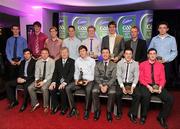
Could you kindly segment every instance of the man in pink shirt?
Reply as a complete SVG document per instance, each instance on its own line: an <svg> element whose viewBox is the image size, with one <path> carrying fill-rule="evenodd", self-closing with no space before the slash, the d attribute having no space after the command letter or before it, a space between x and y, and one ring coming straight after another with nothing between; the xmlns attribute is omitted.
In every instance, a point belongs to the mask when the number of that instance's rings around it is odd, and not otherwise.
<svg viewBox="0 0 180 129"><path fill-rule="evenodd" d="M28 49L29 47L32 51L32 54L34 58L38 59L40 57L40 53L41 49L43 49L45 45L44 45L47 38L48 38L46 34L45 36L45 34L41 32L41 23L37 21L33 23L34 31L35 31L30 37L28 43Z"/></svg>
<svg viewBox="0 0 180 129"><path fill-rule="evenodd" d="M162 127L164 128L168 128L168 126L166 120L172 108L173 102L173 98L167 91L164 87L166 82L165 77L165 73L163 64L160 63L156 60L157 56L157 50L153 48L152 48L148 50L148 60L141 63L139 67L140 69L140 75L139 79L141 87L140 88L142 100L141 98L141 104L142 106L140 123L143 124L145 124L146 119L149 106L150 102L151 95L157 95L163 102L162 110L161 110L157 119Z"/></svg>

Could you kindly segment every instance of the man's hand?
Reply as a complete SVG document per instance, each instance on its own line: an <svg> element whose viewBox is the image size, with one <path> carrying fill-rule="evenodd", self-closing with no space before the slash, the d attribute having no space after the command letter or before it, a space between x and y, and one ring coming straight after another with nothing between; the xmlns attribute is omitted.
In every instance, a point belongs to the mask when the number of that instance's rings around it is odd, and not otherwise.
<svg viewBox="0 0 180 129"><path fill-rule="evenodd" d="M151 93L155 93L154 92L153 88L149 85L147 87Z"/></svg>
<svg viewBox="0 0 180 129"><path fill-rule="evenodd" d="M49 85L49 90L53 90L56 86L56 84L55 83L51 83L50 87Z"/></svg>
<svg viewBox="0 0 180 129"><path fill-rule="evenodd" d="M37 83L36 86L37 87L39 88L43 86L44 82L42 81L41 81Z"/></svg>
<svg viewBox="0 0 180 129"><path fill-rule="evenodd" d="M83 87L84 86L88 85L89 81L88 80L84 81Z"/></svg>
<svg viewBox="0 0 180 129"><path fill-rule="evenodd" d="M131 92L128 94L133 94L134 90L135 87L131 86Z"/></svg>
<svg viewBox="0 0 180 129"><path fill-rule="evenodd" d="M165 64L165 60L163 58L162 60L158 60L159 62L163 64L164 62Z"/></svg>
<svg viewBox="0 0 180 129"><path fill-rule="evenodd" d="M120 58L117 57L113 58L113 62L117 63L119 59Z"/></svg>
<svg viewBox="0 0 180 129"><path fill-rule="evenodd" d="M162 90L162 87L159 87L159 91L158 89L157 93L161 94Z"/></svg>
<svg viewBox="0 0 180 129"><path fill-rule="evenodd" d="M21 84L26 82L26 80L20 77L18 78L17 79L17 83L20 83Z"/></svg>
<svg viewBox="0 0 180 129"><path fill-rule="evenodd" d="M14 61L9 62L12 64L10 65L16 65L16 62Z"/></svg>
<svg viewBox="0 0 180 129"><path fill-rule="evenodd" d="M122 89L122 90L124 94L127 94L127 92L124 86Z"/></svg>
<svg viewBox="0 0 180 129"><path fill-rule="evenodd" d="M78 85L78 80L75 80L75 85Z"/></svg>
<svg viewBox="0 0 180 129"><path fill-rule="evenodd" d="M60 84L58 89L64 89L67 84L68 83L62 82L64 83Z"/></svg>
<svg viewBox="0 0 180 129"><path fill-rule="evenodd" d="M20 65L21 61L17 62L16 61L16 65Z"/></svg>

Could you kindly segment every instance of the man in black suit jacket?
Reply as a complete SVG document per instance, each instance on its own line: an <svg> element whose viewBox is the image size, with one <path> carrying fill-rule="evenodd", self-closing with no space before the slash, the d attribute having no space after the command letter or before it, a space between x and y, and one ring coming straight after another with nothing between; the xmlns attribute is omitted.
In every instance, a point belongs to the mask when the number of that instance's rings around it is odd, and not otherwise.
<svg viewBox="0 0 180 129"><path fill-rule="evenodd" d="M66 93L65 88L68 84L74 81L74 66L75 68L74 64L74 60L70 58L69 57L69 52L68 48L64 47L61 50L61 58L57 60L55 64L55 68L52 79L52 82L49 88L51 97L52 97L52 109L51 114L55 114L58 110L60 106L58 100L59 102L57 93L59 92L60 93L61 103L61 113L62 115L66 114L68 106L67 105L67 97Z"/></svg>
<svg viewBox="0 0 180 129"><path fill-rule="evenodd" d="M26 109L27 105L27 103L29 96L28 90L27 88L34 80L35 65L36 61L32 58L32 53L30 49L24 49L23 52L24 56L24 60L21 62L19 71L19 75L17 79L8 81L6 84L6 89L8 98L10 101L9 109L10 107L10 109L16 106L17 104L18 106L18 101L17 101L15 96L16 96L15 94L16 86L19 84L23 85L24 91L24 100L22 105L20 109L20 112L22 112Z"/></svg>
<svg viewBox="0 0 180 129"><path fill-rule="evenodd" d="M133 50L133 59L138 62L140 63L141 62L145 61L147 58L147 48L146 41L142 39L138 38L139 30L137 26L133 26L131 29L131 39L126 42L125 43L125 48L132 48Z"/></svg>

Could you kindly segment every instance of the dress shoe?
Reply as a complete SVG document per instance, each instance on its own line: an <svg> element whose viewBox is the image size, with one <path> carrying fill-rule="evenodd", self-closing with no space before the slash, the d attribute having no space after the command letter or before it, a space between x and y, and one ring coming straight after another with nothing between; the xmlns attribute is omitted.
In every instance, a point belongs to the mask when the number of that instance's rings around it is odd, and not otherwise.
<svg viewBox="0 0 180 129"><path fill-rule="evenodd" d="M100 115L100 111L95 111L94 116L94 120L97 121L99 119Z"/></svg>
<svg viewBox="0 0 180 129"><path fill-rule="evenodd" d="M18 101L16 101L12 102L9 106L8 109L12 109L13 108L19 104Z"/></svg>
<svg viewBox="0 0 180 129"><path fill-rule="evenodd" d="M34 112L38 107L39 109L39 105L41 104L37 103L36 105L31 108L31 112Z"/></svg>
<svg viewBox="0 0 180 129"><path fill-rule="evenodd" d="M157 119L160 124L163 128L168 129L168 126L166 120L163 118L157 117Z"/></svg>
<svg viewBox="0 0 180 129"><path fill-rule="evenodd" d="M25 102L21 107L19 111L19 112L23 112L27 107L27 104Z"/></svg>
<svg viewBox="0 0 180 129"><path fill-rule="evenodd" d="M76 109L77 108L72 108L68 115L66 116L69 118L73 116L78 115L78 113Z"/></svg>
<svg viewBox="0 0 180 129"><path fill-rule="evenodd" d="M62 108L60 113L61 115L65 115L68 109L69 108Z"/></svg>
<svg viewBox="0 0 180 129"><path fill-rule="evenodd" d="M57 113L59 109L59 106L57 106L51 110L51 113L52 115Z"/></svg>
<svg viewBox="0 0 180 129"><path fill-rule="evenodd" d="M47 107L44 108L44 113L48 113L49 112L49 108Z"/></svg>
<svg viewBox="0 0 180 129"><path fill-rule="evenodd" d="M83 119L86 120L89 118L89 111L86 110L84 113Z"/></svg>
<svg viewBox="0 0 180 129"><path fill-rule="evenodd" d="M145 117L141 117L140 120L140 124L143 125L145 124L146 120L146 118Z"/></svg>
<svg viewBox="0 0 180 129"><path fill-rule="evenodd" d="M129 117L131 122L136 124L137 122L137 118L132 114L128 114Z"/></svg>
<svg viewBox="0 0 180 129"><path fill-rule="evenodd" d="M112 116L111 112L107 112L107 120L108 122L112 122Z"/></svg>
<svg viewBox="0 0 180 129"><path fill-rule="evenodd" d="M122 116L122 113L118 112L117 113L116 117L115 115L116 120L120 120Z"/></svg>

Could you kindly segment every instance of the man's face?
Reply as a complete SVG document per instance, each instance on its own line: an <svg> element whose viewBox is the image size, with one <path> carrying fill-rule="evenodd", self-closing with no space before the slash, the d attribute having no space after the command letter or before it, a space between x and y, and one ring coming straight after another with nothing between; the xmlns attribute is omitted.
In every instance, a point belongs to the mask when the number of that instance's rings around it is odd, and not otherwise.
<svg viewBox="0 0 180 129"><path fill-rule="evenodd" d="M95 32L94 28L89 28L88 31L88 36L90 37L94 37L95 36Z"/></svg>
<svg viewBox="0 0 180 129"><path fill-rule="evenodd" d="M79 51L80 57L85 58L88 54L86 50L84 49L82 49Z"/></svg>
<svg viewBox="0 0 180 129"><path fill-rule="evenodd" d="M67 49L65 49L61 51L61 55L62 59L67 59L69 57L69 53Z"/></svg>
<svg viewBox="0 0 180 129"><path fill-rule="evenodd" d="M131 61L131 60L133 56L133 55L132 51L128 50L126 50L124 54L124 56L125 60L130 61Z"/></svg>
<svg viewBox="0 0 180 129"><path fill-rule="evenodd" d="M44 50L42 50L41 53L41 58L45 60L49 57L49 55L48 51Z"/></svg>
<svg viewBox="0 0 180 129"><path fill-rule="evenodd" d="M137 38L139 33L138 30L139 29L133 28L131 30L131 37L133 38Z"/></svg>
<svg viewBox="0 0 180 129"><path fill-rule="evenodd" d="M110 25L108 29L109 29L109 33L111 34L115 34L116 33L116 29L115 25Z"/></svg>
<svg viewBox="0 0 180 129"><path fill-rule="evenodd" d="M168 25L162 24L160 25L159 26L158 30L160 35L162 35L166 34L169 29L167 26Z"/></svg>
<svg viewBox="0 0 180 129"><path fill-rule="evenodd" d="M13 35L19 35L20 29L19 31L19 27L15 26L12 26L14 27L10 30L13 32Z"/></svg>
<svg viewBox="0 0 180 129"><path fill-rule="evenodd" d="M68 29L69 37L74 37L75 35L75 30L72 28L70 28Z"/></svg>
<svg viewBox="0 0 180 129"><path fill-rule="evenodd" d="M157 55L156 51L150 51L148 54L148 59L152 61L155 61L157 57Z"/></svg>
<svg viewBox="0 0 180 129"><path fill-rule="evenodd" d="M51 29L50 32L51 37L56 37L57 35L57 31L55 29Z"/></svg>
<svg viewBox="0 0 180 129"><path fill-rule="evenodd" d="M110 54L109 50L104 49L103 51L102 49L102 54L103 60L108 60L110 58Z"/></svg>
<svg viewBox="0 0 180 129"><path fill-rule="evenodd" d="M24 58L25 60L29 60L31 57L32 56L30 52L28 51L26 52L24 52Z"/></svg>
<svg viewBox="0 0 180 129"><path fill-rule="evenodd" d="M34 29L36 33L39 33L41 31L41 27L37 26L39 25L34 25Z"/></svg>

